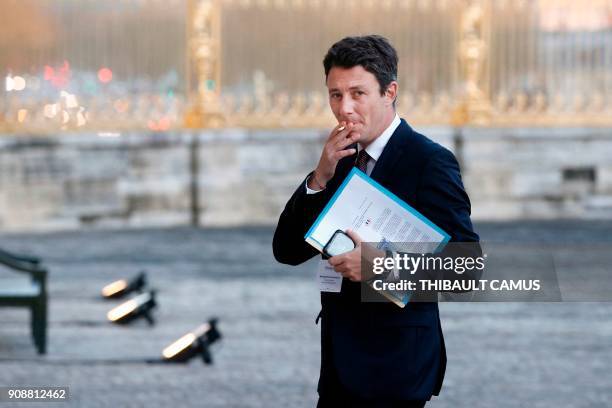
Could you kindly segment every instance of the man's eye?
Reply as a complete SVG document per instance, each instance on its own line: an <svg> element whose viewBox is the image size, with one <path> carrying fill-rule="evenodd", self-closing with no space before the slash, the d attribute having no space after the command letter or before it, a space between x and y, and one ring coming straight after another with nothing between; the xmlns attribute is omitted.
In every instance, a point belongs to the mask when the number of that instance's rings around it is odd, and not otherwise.
<svg viewBox="0 0 612 408"><path fill-rule="evenodd" d="M330 97L336 99L340 97L342 95L338 94L331 94Z"/></svg>
<svg viewBox="0 0 612 408"><path fill-rule="evenodd" d="M355 91L355 94L359 96L363 95L366 93L362 91Z"/></svg>

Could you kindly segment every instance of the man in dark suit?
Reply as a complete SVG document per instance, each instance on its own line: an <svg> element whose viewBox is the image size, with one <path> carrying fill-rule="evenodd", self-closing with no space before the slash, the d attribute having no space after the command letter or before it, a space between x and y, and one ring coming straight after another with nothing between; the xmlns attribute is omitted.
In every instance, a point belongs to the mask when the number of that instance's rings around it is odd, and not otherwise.
<svg viewBox="0 0 612 408"><path fill-rule="evenodd" d="M353 167L358 167L449 234L452 242L476 242L480 239L473 230L470 218L470 203L462 183L458 163L451 152L415 131L395 113L395 102L398 90L396 51L384 37L372 35L345 38L332 46L323 60L330 106L339 123L332 131L327 139L317 166L300 185L288 202L280 217L273 241L274 255L280 263L298 265L317 255L318 251L305 242L304 235ZM344 277L340 293L321 292L321 371L318 385L319 407L423 407L432 395L439 395L446 366L446 355L437 302L411 302L404 309L390 303L366 303L361 301L359 284L362 280L359 237L353 232L348 233L358 245L353 251L330 258L329 263Z"/></svg>

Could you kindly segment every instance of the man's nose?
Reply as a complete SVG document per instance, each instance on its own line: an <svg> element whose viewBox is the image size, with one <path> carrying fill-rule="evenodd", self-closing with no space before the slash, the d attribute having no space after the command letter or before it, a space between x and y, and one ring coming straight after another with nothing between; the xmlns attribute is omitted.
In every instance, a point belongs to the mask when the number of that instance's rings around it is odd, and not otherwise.
<svg viewBox="0 0 612 408"><path fill-rule="evenodd" d="M346 97L342 99L340 107L340 112L339 112L343 118L347 119L353 116L354 112L354 102L351 97L350 99Z"/></svg>

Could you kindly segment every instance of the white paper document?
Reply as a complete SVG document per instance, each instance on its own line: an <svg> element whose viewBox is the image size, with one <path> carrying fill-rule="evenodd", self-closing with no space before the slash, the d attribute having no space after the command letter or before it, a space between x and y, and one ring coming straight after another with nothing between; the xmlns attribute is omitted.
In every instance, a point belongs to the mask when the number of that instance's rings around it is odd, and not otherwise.
<svg viewBox="0 0 612 408"><path fill-rule="evenodd" d="M347 177L305 236L305 240L320 252L336 230L343 230L352 229L366 242L377 243L378 249L388 249L407 252L435 252L449 241L450 236L413 208L375 181L359 170L354 168Z"/></svg>
<svg viewBox="0 0 612 408"><path fill-rule="evenodd" d="M417 253L430 253L439 251L451 239L448 234L406 203L361 171L354 167L306 234L304 239L319 251L323 249L336 230L353 229L365 242L374 243L378 249ZM320 291L340 292L342 277L330 267L327 261L321 261L317 273ZM392 301L402 307L408 302L408 294L391 294Z"/></svg>

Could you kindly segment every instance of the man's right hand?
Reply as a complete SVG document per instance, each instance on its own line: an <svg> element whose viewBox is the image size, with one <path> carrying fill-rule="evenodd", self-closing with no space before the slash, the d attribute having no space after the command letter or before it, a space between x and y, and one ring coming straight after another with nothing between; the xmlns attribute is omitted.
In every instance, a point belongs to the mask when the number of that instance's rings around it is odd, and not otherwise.
<svg viewBox="0 0 612 408"><path fill-rule="evenodd" d="M352 155L356 153L356 148L345 149L359 139L360 135L354 124L350 122L340 122L332 131L329 136L324 147L318 164L312 176L308 181L308 187L314 190L321 190L325 188L329 180L334 176L337 164L342 158Z"/></svg>

